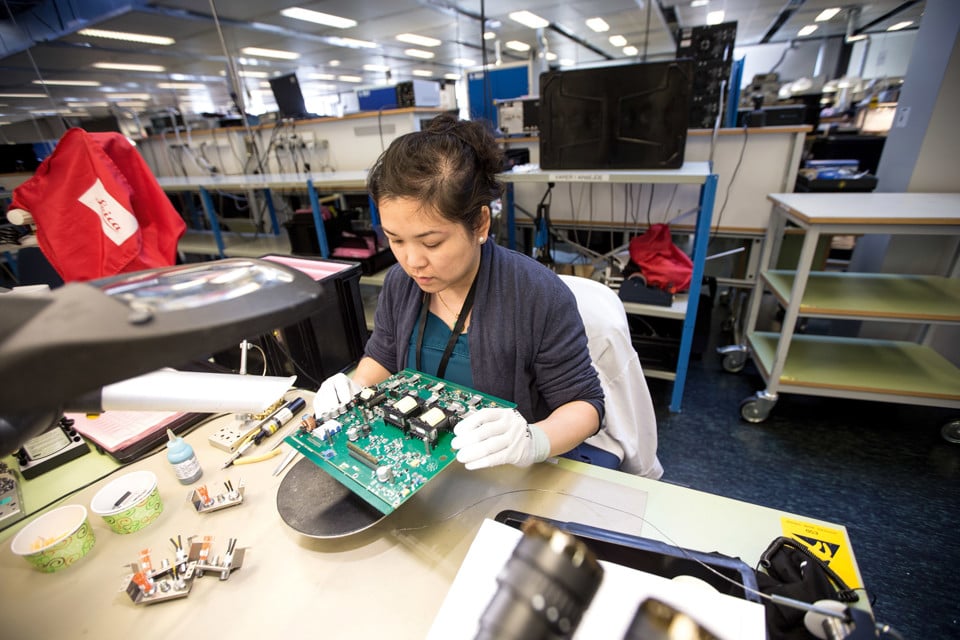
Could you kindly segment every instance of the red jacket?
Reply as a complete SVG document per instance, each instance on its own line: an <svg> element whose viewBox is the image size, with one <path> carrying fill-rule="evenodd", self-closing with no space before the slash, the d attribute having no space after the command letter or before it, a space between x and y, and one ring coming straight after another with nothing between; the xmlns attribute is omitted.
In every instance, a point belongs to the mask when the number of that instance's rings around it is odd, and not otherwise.
<svg viewBox="0 0 960 640"><path fill-rule="evenodd" d="M14 190L11 207L27 210L35 220L39 247L64 281L80 281L174 264L179 239L185 231L186 225L161 188L137 150L120 133L90 133L74 127L65 133L51 155L42 162L33 177Z"/></svg>

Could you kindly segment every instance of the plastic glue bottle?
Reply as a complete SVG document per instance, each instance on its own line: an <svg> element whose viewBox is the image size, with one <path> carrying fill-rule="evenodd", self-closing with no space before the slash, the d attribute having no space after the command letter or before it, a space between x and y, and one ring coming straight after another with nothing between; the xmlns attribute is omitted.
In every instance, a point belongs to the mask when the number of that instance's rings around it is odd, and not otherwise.
<svg viewBox="0 0 960 640"><path fill-rule="evenodd" d="M168 429L167 458L172 465L179 481L183 484L191 484L197 481L202 475L202 469L192 447L181 437L175 435L172 430Z"/></svg>

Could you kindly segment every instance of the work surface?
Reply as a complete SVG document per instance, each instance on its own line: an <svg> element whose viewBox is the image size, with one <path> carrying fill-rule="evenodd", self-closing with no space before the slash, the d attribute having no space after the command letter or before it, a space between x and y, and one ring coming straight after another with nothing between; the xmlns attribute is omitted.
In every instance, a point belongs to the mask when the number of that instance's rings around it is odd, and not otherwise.
<svg viewBox="0 0 960 640"><path fill-rule="evenodd" d="M4 639L17 640L24 638L237 637L269 636L343 638L389 637L420 638L425 637L482 522L507 508L663 540L697 550L723 552L753 565L767 544L782 533L781 512L659 482L568 461L542 463L529 469L507 467L471 472L456 463L399 509L369 529L349 537L327 540L307 538L285 525L276 511L276 494L283 476L270 475L280 458L221 470L226 453L207 444L207 436L233 417L223 417L202 426L185 438L192 444L205 472L199 483L188 487L178 483L162 452L118 473L147 468L157 473L164 509L159 519L140 531L129 535L114 534L98 516L90 515L97 545L76 565L54 574L39 573L10 551L9 538L22 524L3 532L5 540L0 547L0 609ZM189 597L146 607L134 605L123 591L123 579L142 548L151 548L155 567L161 558L173 558L169 537L214 535L213 553L221 553L231 536L247 551L242 568L224 582L211 575L197 580ZM186 499L192 488L202 483L219 493L225 480L246 485L243 505L200 515ZM117 473L68 497L60 504L90 504L91 497ZM79 460L48 474L67 473ZM802 517L807 522L842 528Z"/></svg>

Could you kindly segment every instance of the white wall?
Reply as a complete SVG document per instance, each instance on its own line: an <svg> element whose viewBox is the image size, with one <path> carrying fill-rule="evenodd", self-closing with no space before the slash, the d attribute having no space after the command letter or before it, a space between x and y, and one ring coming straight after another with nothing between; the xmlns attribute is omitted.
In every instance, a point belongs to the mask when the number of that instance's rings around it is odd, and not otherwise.
<svg viewBox="0 0 960 640"><path fill-rule="evenodd" d="M869 39L855 43L853 52L848 70L848 75L869 79L892 77L901 77L906 75L918 30L871 34ZM866 54L861 53L865 50Z"/></svg>

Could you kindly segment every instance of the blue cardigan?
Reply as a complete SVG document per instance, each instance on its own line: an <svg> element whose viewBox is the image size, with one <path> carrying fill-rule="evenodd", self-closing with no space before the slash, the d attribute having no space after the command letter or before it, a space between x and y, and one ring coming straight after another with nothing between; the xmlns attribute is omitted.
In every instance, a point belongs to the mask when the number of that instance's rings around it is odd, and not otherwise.
<svg viewBox="0 0 960 640"><path fill-rule="evenodd" d="M558 407L570 401L581 400L594 406L602 423L604 411L602 387L589 355L584 328L573 293L552 271L528 256L488 242L484 244L468 336L473 384L476 390L516 403L519 411L530 423L542 420ZM365 347L365 353L393 374L406 367L409 343L418 319L423 293L399 265L394 265L386 275L377 305L374 330Z"/></svg>

